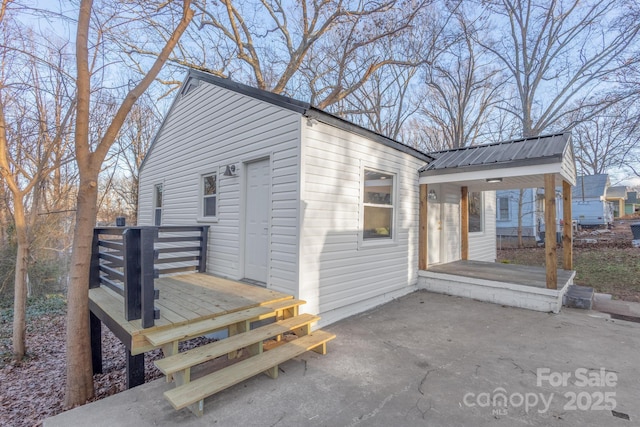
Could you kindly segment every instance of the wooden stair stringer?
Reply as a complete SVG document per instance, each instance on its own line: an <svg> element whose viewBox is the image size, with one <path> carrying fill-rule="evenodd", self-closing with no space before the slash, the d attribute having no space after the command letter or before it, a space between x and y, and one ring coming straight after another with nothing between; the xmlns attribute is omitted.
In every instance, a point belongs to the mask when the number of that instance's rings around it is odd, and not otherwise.
<svg viewBox="0 0 640 427"><path fill-rule="evenodd" d="M157 368L166 375L187 369L248 346L271 338L318 321L320 317L308 314L303 314L298 316L267 325L236 335L180 353L158 360L154 362Z"/></svg>
<svg viewBox="0 0 640 427"><path fill-rule="evenodd" d="M203 399L252 377L275 367L282 363L294 358L307 351L320 347L325 346L327 342L335 338L335 334L320 330L317 330L308 335L303 336L271 350L253 356L227 367L165 392L164 396L176 410L188 407L198 416L202 415Z"/></svg>

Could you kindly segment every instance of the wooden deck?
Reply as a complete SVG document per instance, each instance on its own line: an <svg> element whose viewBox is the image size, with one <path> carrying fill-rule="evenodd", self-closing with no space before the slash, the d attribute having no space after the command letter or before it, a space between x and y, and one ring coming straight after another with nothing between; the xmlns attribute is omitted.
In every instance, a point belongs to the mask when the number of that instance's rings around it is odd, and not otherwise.
<svg viewBox="0 0 640 427"><path fill-rule="evenodd" d="M231 313L281 301L293 299L293 296L267 289L202 273L191 273L155 279L155 287L159 292L159 299L155 301L155 305L160 311L160 317L151 328L142 328L141 320L126 321L123 297L104 286L89 290L90 309L125 345L132 355L140 354L155 348L145 337L145 333L167 329Z"/></svg>
<svg viewBox="0 0 640 427"><path fill-rule="evenodd" d="M460 261L437 265L429 266L428 271L452 275L493 281L533 287L540 288L546 288L546 271L545 267L540 267L498 263L493 263L477 261ZM567 283L573 279L576 271L557 269L557 289L562 289Z"/></svg>

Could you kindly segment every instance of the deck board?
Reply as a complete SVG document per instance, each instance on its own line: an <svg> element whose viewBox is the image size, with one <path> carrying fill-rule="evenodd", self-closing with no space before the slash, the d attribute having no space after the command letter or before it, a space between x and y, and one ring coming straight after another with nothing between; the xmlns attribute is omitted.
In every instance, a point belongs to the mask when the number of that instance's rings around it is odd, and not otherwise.
<svg viewBox="0 0 640 427"><path fill-rule="evenodd" d="M104 287L89 290L89 299L101 308L110 318L121 326L131 337L132 354L150 350L150 344L141 336L143 332L161 330L234 312L293 298L293 296L272 290L202 273L191 273L155 279L155 288L159 290L160 297L155 303L156 308L160 308L160 319L155 319L155 327L143 329L140 320L127 321L125 317L123 297Z"/></svg>
<svg viewBox="0 0 640 427"><path fill-rule="evenodd" d="M453 275L494 281L542 288L546 288L546 271L545 267L528 266L512 264L495 263L465 260L466 261L457 261L449 263L429 266L428 271ZM565 285L571 278L574 272L567 270L557 269L557 284L559 289Z"/></svg>

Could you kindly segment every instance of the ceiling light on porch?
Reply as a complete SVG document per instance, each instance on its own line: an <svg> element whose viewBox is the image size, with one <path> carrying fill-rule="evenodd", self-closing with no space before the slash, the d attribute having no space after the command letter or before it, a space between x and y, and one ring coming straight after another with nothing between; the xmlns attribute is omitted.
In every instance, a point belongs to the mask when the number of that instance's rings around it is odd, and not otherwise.
<svg viewBox="0 0 640 427"><path fill-rule="evenodd" d="M501 183L503 179L501 178L489 178L485 180L487 181L485 182L490 183Z"/></svg>

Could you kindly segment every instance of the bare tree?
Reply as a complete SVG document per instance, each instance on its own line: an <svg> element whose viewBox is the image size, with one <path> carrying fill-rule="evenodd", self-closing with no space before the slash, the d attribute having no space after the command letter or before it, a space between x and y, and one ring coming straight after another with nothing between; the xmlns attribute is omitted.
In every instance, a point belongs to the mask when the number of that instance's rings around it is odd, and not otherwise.
<svg viewBox="0 0 640 427"><path fill-rule="evenodd" d="M425 79L426 89L422 97L421 113L425 118L427 125L437 130L433 138L428 143L434 150L458 148L485 142L487 129L485 125L497 102L497 96L501 87L501 82L498 69L491 62L483 48L475 42L478 32L483 31L481 18L470 18L461 6L454 11L457 39L447 51L438 56L434 62L425 66Z"/></svg>
<svg viewBox="0 0 640 427"><path fill-rule="evenodd" d="M22 359L26 351L25 333L26 329L26 300L30 292L28 274L29 257L33 231L38 221L39 207L44 197L44 185L52 171L60 168L66 148L64 146L65 136L69 131L74 102L67 90L67 76L58 68L49 67L66 54L61 49L49 49L45 52L38 48L32 32L14 23L5 21L3 27L5 31L2 53L2 71L0 75L0 173L11 195L12 213L17 244L14 284L13 352L16 360ZM13 37L9 39L7 32L11 32Z"/></svg>
<svg viewBox="0 0 640 427"><path fill-rule="evenodd" d="M570 129L576 124L597 115L612 104L629 95L627 91L617 92L614 79L640 60L637 43L640 23L634 16L638 4L624 0L555 0L540 3L533 0L487 0L482 3L487 6L492 20L505 25L498 25L492 43L480 42L492 52L510 75L510 84L516 89L516 96L509 105L502 108L520 119L523 136L535 136L550 130Z"/></svg>
<svg viewBox="0 0 640 427"><path fill-rule="evenodd" d="M140 81L134 84L120 104L106 129L95 141L91 140L90 124L92 102L100 88L97 84L100 70L95 68L96 60L103 52L100 42L105 25L92 26L92 17L94 24L104 24L97 17L92 0L81 0L76 35L77 109L75 127L75 152L79 175L76 217L68 294L67 335L67 378L65 398L65 406L69 407L86 402L94 393L92 377L89 323L88 284L92 236L97 214L98 178L103 161L114 143L128 115L137 99L141 97L157 76L194 16L190 0L185 0L179 6L171 2L160 3L158 12L175 6L182 12L172 26L159 53Z"/></svg>
<svg viewBox="0 0 640 427"><path fill-rule="evenodd" d="M576 159L582 174L601 174L620 167L627 160L631 160L631 155L637 146L638 137L640 133L639 112L635 101L618 104L613 106L598 116L580 123L573 130L573 139L576 152Z"/></svg>
<svg viewBox="0 0 640 427"><path fill-rule="evenodd" d="M379 44L420 30L417 20L433 0L410 2L399 0L366 0L355 2L336 0L286 2L279 0L268 0L252 2L239 2L228 0L209 1L200 0L193 3L198 10L197 25L189 29L170 60L174 64L205 70L222 77L229 77L275 93L309 99L316 106L324 109L344 99L359 88L380 69L395 64L408 64L417 57L408 37L405 49L398 50L370 49ZM123 44L123 50L132 55L154 55L155 51L130 40ZM149 23L150 28L164 28L165 24L155 16ZM165 80L175 87L176 79Z"/></svg>

